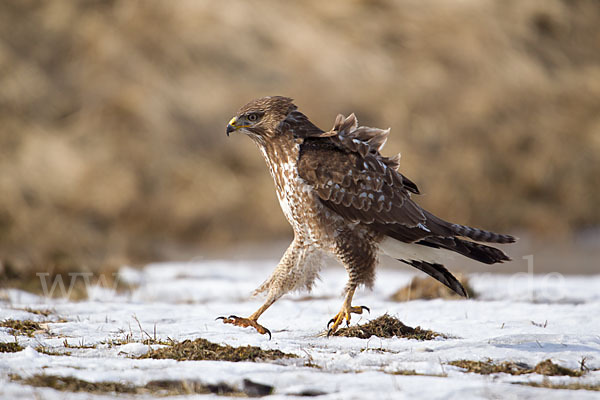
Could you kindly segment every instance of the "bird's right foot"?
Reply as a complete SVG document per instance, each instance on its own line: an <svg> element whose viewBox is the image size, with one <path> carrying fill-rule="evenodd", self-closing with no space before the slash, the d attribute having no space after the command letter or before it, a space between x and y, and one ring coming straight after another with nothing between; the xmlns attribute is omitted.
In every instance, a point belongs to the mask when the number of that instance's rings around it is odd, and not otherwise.
<svg viewBox="0 0 600 400"><path fill-rule="evenodd" d="M224 317L222 316L215 319L217 320L222 319L224 324L231 324L242 327L251 327L255 328L258 333L263 334L268 334L270 340L271 338L271 333L268 329L261 325L256 322L256 320L249 318L245 318L239 317L232 315L228 317Z"/></svg>
<svg viewBox="0 0 600 400"><path fill-rule="evenodd" d="M349 325L351 317L351 313L362 314L364 309L365 310L370 313L370 309L365 306L351 306L347 308L344 306L340 312L333 318L327 323L328 331L327 336L330 336L335 333L344 320L346 321L347 325ZM333 322L333 326L329 327Z"/></svg>

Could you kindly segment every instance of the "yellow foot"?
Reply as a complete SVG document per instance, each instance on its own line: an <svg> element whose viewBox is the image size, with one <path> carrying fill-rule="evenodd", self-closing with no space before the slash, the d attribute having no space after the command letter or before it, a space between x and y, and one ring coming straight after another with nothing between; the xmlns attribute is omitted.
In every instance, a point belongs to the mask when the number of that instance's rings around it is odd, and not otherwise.
<svg viewBox="0 0 600 400"><path fill-rule="evenodd" d="M219 317L215 319L217 320L222 319L224 324L231 324L242 327L252 327L256 329L258 333L263 334L268 334L271 340L271 333L268 329L263 326L259 324L254 320L249 318L243 318L232 315L228 317Z"/></svg>
<svg viewBox="0 0 600 400"><path fill-rule="evenodd" d="M345 319L348 327L351 319L351 313L362 314L364 309L365 310L370 313L370 309L365 306L353 306L348 308L344 308L333 318L328 322L327 327L329 327L333 322L333 325L328 331L327 337L328 336L332 335L338 328Z"/></svg>

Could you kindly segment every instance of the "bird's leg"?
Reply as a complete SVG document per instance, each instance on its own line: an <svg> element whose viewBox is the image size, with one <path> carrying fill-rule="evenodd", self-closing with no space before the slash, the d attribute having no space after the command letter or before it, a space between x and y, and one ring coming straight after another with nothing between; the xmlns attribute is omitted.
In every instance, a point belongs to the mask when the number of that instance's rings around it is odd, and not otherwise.
<svg viewBox="0 0 600 400"><path fill-rule="evenodd" d="M356 287L352 287L348 289L348 290L340 312L333 318L329 322L327 326L333 324L329 330L327 335L329 336L335 332L345 319L348 326L351 319L351 313L362 314L364 309L365 311L370 312L369 308L365 306L352 306L351 304L352 300Z"/></svg>
<svg viewBox="0 0 600 400"><path fill-rule="evenodd" d="M242 327L252 327L256 329L258 333L263 334L268 334L271 340L271 333L268 329L261 325L257 323L257 320L260 316L263 313L275 302L276 298L268 298L266 302L254 313L250 317L246 318L239 317L234 315L227 317L219 317L216 319L222 319L224 324L231 324Z"/></svg>
<svg viewBox="0 0 600 400"><path fill-rule="evenodd" d="M292 289L309 286L315 278L321 258L321 253L315 249L305 245L301 236L296 236L288 248L270 277L255 290L254 294L268 292L266 301L257 311L247 318L241 318L233 315L228 317L218 317L225 323L231 324L243 327L254 327L258 333L271 335L268 329L257 323L258 318L278 299Z"/></svg>

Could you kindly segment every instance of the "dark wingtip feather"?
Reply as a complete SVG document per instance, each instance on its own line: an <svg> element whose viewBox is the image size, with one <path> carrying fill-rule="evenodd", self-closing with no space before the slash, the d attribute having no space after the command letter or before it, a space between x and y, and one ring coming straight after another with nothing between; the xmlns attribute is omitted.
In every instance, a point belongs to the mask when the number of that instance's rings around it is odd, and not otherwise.
<svg viewBox="0 0 600 400"><path fill-rule="evenodd" d="M435 263L430 263L419 260L410 260L398 259L398 260L414 267L426 273L440 282L456 293L463 297L468 298L468 294L462 285L443 265Z"/></svg>
<svg viewBox="0 0 600 400"><path fill-rule="evenodd" d="M429 237L414 243L416 244L436 248L441 248L452 251L477 261L487 264L501 263L507 261L511 261L510 257L500 249L476 242L455 237Z"/></svg>

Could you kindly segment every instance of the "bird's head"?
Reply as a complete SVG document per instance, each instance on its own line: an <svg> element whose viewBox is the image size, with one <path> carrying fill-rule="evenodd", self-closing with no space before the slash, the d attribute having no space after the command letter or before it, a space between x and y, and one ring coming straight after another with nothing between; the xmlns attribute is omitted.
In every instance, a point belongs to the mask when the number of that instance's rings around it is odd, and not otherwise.
<svg viewBox="0 0 600 400"><path fill-rule="evenodd" d="M271 96L254 100L243 106L233 118L229 121L226 131L227 135L233 132L239 131L248 135L254 139L272 138L280 133L279 127L289 114L297 108L292 102L293 100L289 98L280 96Z"/></svg>

